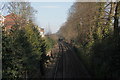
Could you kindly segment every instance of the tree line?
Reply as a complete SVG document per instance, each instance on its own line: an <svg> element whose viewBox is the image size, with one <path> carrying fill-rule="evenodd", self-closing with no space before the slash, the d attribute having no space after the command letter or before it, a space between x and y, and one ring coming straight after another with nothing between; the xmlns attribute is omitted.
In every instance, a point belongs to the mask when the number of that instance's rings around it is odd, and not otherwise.
<svg viewBox="0 0 120 80"><path fill-rule="evenodd" d="M46 38L42 38L37 28L38 28L34 23L34 16L36 12L33 8L29 2L10 2L4 4L4 10L8 9L8 13L13 13L19 16L21 18L19 19L13 15L13 17L12 17L15 23L9 31L6 31L5 29L6 25L5 24L2 28L2 78L5 79L25 79L38 78L42 78L42 77L44 74L45 70L44 63L45 63L47 59L46 55L46 51L47 51L50 45L48 45L49 43L49 41L46 41Z"/></svg>
<svg viewBox="0 0 120 80"><path fill-rule="evenodd" d="M67 21L64 23L58 32L59 35L63 37L69 42L71 41L76 45L78 53L78 56L80 56L86 66L93 77L100 78L120 78L119 76L120 74L120 39L120 1L118 2L82 2L84 3L76 2L74 3L69 10Z"/></svg>

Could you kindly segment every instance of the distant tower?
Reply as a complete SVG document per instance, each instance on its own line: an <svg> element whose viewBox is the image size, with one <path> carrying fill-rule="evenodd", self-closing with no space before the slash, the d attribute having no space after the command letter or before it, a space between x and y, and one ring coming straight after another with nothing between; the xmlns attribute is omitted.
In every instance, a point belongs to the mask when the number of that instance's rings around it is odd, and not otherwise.
<svg viewBox="0 0 120 80"><path fill-rule="evenodd" d="M50 35L51 34L51 30L49 22L48 25L48 30L47 35Z"/></svg>

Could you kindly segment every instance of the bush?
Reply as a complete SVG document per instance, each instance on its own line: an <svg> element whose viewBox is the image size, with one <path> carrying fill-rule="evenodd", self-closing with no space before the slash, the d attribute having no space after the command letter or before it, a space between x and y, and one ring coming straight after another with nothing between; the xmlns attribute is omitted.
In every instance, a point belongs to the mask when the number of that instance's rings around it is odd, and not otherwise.
<svg viewBox="0 0 120 80"><path fill-rule="evenodd" d="M120 45L118 42L117 44L114 37L112 37L114 36L110 37L104 40L95 42L92 48L92 53L93 51L92 57L92 61L93 67L92 65L94 72L94 73L96 77L109 78L118 78L120 74L120 53L119 55L120 51L118 45L120 46ZM120 40L118 41L119 42Z"/></svg>
<svg viewBox="0 0 120 80"><path fill-rule="evenodd" d="M53 47L55 43L55 41L49 37L46 37L46 42L47 48L46 46L47 51L53 48Z"/></svg>
<svg viewBox="0 0 120 80"><path fill-rule="evenodd" d="M20 29L18 29L19 26L16 27L16 30L11 30L8 35L3 29L2 42L3 47L2 49L2 53L3 67L2 65L3 69L2 74L3 74L3 78L8 78L13 79L24 78L28 77L29 78L39 78L41 73L42 73L41 70L41 66L45 65L44 64L44 60L43 62L44 57L41 55L44 55L46 51L46 47L45 40L40 37L42 36L40 36L38 31L34 26L32 23L30 23L26 25Z"/></svg>

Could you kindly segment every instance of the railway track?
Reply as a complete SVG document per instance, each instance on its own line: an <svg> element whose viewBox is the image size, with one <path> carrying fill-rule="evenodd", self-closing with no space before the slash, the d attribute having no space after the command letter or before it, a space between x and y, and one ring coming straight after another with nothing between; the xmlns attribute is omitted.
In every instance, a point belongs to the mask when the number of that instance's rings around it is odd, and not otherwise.
<svg viewBox="0 0 120 80"><path fill-rule="evenodd" d="M55 71L53 76L54 80L56 80L57 76L58 68L59 65L61 60L62 60L63 48L63 46L61 42L57 43L59 44L59 49L58 58L56 64Z"/></svg>
<svg viewBox="0 0 120 80"><path fill-rule="evenodd" d="M58 59L56 63L55 71L53 76L55 77L53 77L54 79L55 80L59 78L63 79L62 80L66 77L65 74L66 73L65 70L66 72L66 67L64 65L68 64L66 63L67 59L66 61L66 55L67 57L66 52L67 50L71 50L71 46L70 48L69 45L68 45L64 42L60 42L58 43L59 45L59 50ZM61 68L60 67L59 69L60 65L62 65ZM62 71L62 73L61 73L58 71ZM60 73L60 75L58 74Z"/></svg>
<svg viewBox="0 0 120 80"><path fill-rule="evenodd" d="M62 42L58 42L59 46L59 50L58 55L56 59L56 63L53 69L52 76L51 78L54 80L59 80L57 79L63 80L67 78L72 80L75 79L81 78L79 79L84 78L88 78L86 79L90 78L90 77L84 66L78 58L72 47L71 45L70 47L70 45L66 43L61 41Z"/></svg>

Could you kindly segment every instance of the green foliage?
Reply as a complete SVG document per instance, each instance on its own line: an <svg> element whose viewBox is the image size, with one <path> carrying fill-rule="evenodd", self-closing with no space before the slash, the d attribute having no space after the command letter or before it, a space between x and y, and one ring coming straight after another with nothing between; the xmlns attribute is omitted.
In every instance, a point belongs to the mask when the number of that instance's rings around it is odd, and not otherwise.
<svg viewBox="0 0 120 80"><path fill-rule="evenodd" d="M55 41L49 37L46 37L46 42L47 48L46 46L47 51L53 48L53 47L55 43Z"/></svg>
<svg viewBox="0 0 120 80"><path fill-rule="evenodd" d="M83 61L84 63L87 67L89 71L93 76L91 77L102 78L104 79L109 78L113 78L120 79L119 75L120 75L120 35L119 21L120 7L120 2L112 3L113 2L108 3L110 2L89 3L76 3L78 2L74 3L70 10L70 13L68 18L64 25L62 26L60 30L60 34L68 40L74 40L78 49L77 52L80 57Z"/></svg>
<svg viewBox="0 0 120 80"><path fill-rule="evenodd" d="M2 46L3 44L2 53L2 57L3 55L2 60L4 61L3 64L3 78L10 78L14 79L21 78L26 78L24 77L28 76L28 78L35 78L33 77L37 78L40 77L41 71L40 73L41 67L42 66L44 65L42 63L40 66L40 62L42 59L43 58L42 55L45 54L46 50L45 40L40 37L42 36L40 36L38 31L32 23L30 23L28 24L22 28L21 29L17 29L12 31L8 34L4 31L3 30L2 41Z"/></svg>
<svg viewBox="0 0 120 80"><path fill-rule="evenodd" d="M15 38L12 37L14 36L5 35L5 33L3 33L2 38L2 60L4 61L3 64L2 69L3 67L3 75L2 73L4 79L5 78L11 78L15 79L17 77L21 77L23 72L21 72L22 67L23 69L22 64L20 64L21 62L20 56L22 56L21 53L22 53L18 44L19 43L14 43L15 39Z"/></svg>
<svg viewBox="0 0 120 80"><path fill-rule="evenodd" d="M118 78L120 74L120 67L119 69L120 65L120 57L119 59L120 55L120 51L118 46L120 46L120 44L113 41L116 39L112 36L113 37L110 37L106 39L101 41L102 42L97 41L95 42L92 48L92 59L93 67L92 65L94 73L96 77L105 78L105 77L109 78L110 77L114 78ZM120 39L119 40L120 42Z"/></svg>

